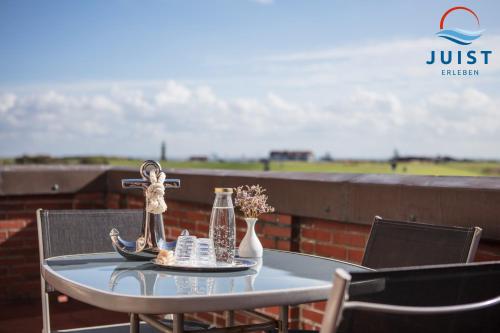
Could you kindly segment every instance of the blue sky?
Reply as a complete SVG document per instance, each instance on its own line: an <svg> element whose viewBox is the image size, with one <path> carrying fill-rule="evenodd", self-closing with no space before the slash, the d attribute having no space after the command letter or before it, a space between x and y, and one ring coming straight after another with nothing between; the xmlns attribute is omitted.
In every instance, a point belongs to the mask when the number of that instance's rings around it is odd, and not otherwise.
<svg viewBox="0 0 500 333"><path fill-rule="evenodd" d="M162 140L167 140L170 156L183 157L195 154L216 154L229 157L262 157L272 149L311 149L319 156L329 151L334 157L388 157L396 147L403 154L449 154L461 157L499 158L498 145L500 138L500 62L496 57L500 36L500 3L496 1L380 1L258 0L52 1L1 0L0 8L0 156L12 156L24 153L75 154L103 154L154 156ZM441 77L439 68L425 65L431 49L460 49L435 36L441 16L447 8L464 4L478 13L485 33L472 47L494 51L489 66L480 66L480 77ZM475 29L475 20L462 11L447 17L446 25Z"/></svg>

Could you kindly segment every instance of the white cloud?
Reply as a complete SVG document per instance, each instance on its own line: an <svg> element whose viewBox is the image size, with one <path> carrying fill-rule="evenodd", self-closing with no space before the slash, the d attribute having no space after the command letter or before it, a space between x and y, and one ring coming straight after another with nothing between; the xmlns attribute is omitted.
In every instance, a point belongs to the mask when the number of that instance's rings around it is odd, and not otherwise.
<svg viewBox="0 0 500 333"><path fill-rule="evenodd" d="M166 106L172 104L186 104L189 100L191 96L191 91L181 84L171 80L166 83L165 87L161 91L157 93L155 98L156 102L159 106Z"/></svg>
<svg viewBox="0 0 500 333"><path fill-rule="evenodd" d="M388 154L396 146L432 153L433 147L422 147L425 140L440 140L448 143L450 153L460 154L461 143L473 137L478 143L473 149L486 155L492 152L496 145L491 139L500 140L500 98L473 88L456 91L448 91L423 96L416 101L391 93L359 88L346 96L332 98L331 104L299 103L272 92L261 98L245 98L223 99L206 86L189 86L172 80L149 91L131 90L116 85L105 91L75 94L71 92L51 91L30 95L3 94L0 100L9 120L2 116L0 138L16 138L20 152L99 153L144 156L155 153L162 139L169 141L169 151L176 156L200 153L223 152L231 156L250 155L264 155L272 148L312 148L319 151L331 150L346 156L353 155L376 142L380 143L379 151L373 151L373 156L384 152ZM171 96L162 103L158 103L158 95ZM11 145L2 140L2 151L6 152ZM461 153L472 155L472 150Z"/></svg>
<svg viewBox="0 0 500 333"><path fill-rule="evenodd" d="M2 113L6 113L15 105L16 101L16 95L9 93L5 94L0 95L0 114Z"/></svg>
<svg viewBox="0 0 500 333"><path fill-rule="evenodd" d="M274 2L274 0L251 0L253 1L260 4L266 5L273 4Z"/></svg>

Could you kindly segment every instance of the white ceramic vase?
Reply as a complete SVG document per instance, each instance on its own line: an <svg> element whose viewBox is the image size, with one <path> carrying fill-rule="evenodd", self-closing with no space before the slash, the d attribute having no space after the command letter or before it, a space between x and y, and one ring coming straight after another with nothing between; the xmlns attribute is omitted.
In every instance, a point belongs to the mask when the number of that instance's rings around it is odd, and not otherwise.
<svg viewBox="0 0 500 333"><path fill-rule="evenodd" d="M239 257L256 258L261 258L263 253L263 249L262 245L255 232L255 223L257 222L257 218L245 218L247 225L247 230L246 234L241 242L239 246Z"/></svg>

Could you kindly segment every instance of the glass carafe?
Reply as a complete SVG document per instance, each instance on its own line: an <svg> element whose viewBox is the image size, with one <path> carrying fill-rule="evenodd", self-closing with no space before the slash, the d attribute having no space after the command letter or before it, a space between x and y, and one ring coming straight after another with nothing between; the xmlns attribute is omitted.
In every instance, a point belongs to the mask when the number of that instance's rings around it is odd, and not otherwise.
<svg viewBox="0 0 500 333"><path fill-rule="evenodd" d="M210 220L209 237L213 240L216 258L217 262L232 264L235 256L236 231L235 220L235 216L233 204L231 196L234 191L230 188L215 188L215 197Z"/></svg>

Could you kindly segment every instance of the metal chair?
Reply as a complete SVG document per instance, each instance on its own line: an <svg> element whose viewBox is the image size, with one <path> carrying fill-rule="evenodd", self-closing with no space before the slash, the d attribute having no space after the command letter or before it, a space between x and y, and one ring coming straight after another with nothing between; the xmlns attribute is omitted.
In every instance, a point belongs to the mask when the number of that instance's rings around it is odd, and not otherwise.
<svg viewBox="0 0 500 333"><path fill-rule="evenodd" d="M332 291L326 307L320 333L330 333L341 332L345 333L398 332L441 332L497 332L500 327L500 268L500 262L489 263L431 266L416 268L382 270L375 272L348 273L340 269L336 271ZM366 283L373 285L373 292L368 292ZM363 288L362 292L356 289L359 285Z"/></svg>
<svg viewBox="0 0 500 333"><path fill-rule="evenodd" d="M414 266L472 262L474 258L482 231L480 227L468 227L446 226L388 220L376 216L374 220L361 265L376 269L380 268Z"/></svg>
<svg viewBox="0 0 500 333"><path fill-rule="evenodd" d="M40 260L41 265L48 258L65 255L104 252L114 251L109 235L111 228L119 228L121 236L130 240L140 234L143 210L49 210L37 209L37 220ZM50 323L49 294L53 290L41 276L41 295L42 299L43 333L58 332L113 333L130 332L130 324L119 324L59 331L52 331ZM208 325L185 321L184 331L207 328ZM148 325L141 323L140 331L149 333L155 331ZM172 325L171 321L164 321L167 325Z"/></svg>

